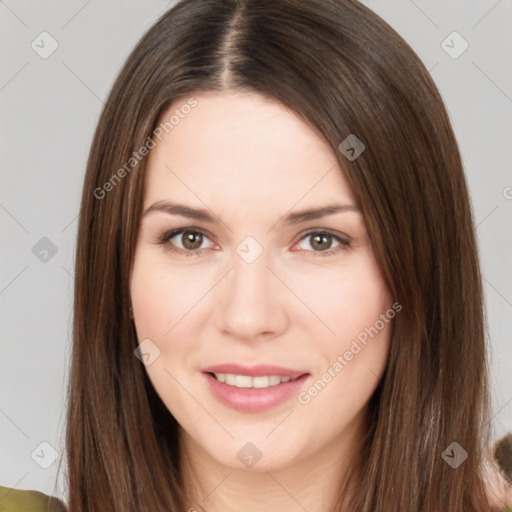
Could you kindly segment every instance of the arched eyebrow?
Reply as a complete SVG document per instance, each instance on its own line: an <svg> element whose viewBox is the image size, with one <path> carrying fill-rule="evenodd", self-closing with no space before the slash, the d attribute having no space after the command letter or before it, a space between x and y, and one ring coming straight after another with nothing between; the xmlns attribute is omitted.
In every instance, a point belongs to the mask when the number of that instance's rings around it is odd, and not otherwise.
<svg viewBox="0 0 512 512"><path fill-rule="evenodd" d="M317 219L340 212L356 212L361 213L360 209L357 205L349 204L334 204L315 208L311 208L290 213L282 220L287 224L296 224L307 221Z"/></svg>
<svg viewBox="0 0 512 512"><path fill-rule="evenodd" d="M176 215L210 223L217 223L219 220L206 209L192 207L179 203L162 200L155 203L147 208L141 216L146 217L149 213L157 211L172 215ZM360 209L357 205L349 204L333 204L330 205L306 209L289 213L281 220L286 224L297 224L311 220L319 219L332 214L343 212L354 212L361 213Z"/></svg>

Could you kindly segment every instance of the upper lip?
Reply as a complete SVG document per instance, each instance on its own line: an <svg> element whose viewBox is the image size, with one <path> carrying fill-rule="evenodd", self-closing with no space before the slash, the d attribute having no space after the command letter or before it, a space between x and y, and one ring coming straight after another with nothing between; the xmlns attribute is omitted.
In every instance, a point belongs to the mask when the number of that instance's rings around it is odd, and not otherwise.
<svg viewBox="0 0 512 512"><path fill-rule="evenodd" d="M272 375L296 378L308 373L303 371L297 370L271 365L261 364L263 365L248 366L232 363L225 363L227 364L214 365L203 369L203 372L208 373L219 373L239 375L244 375L253 377L264 376L270 376Z"/></svg>

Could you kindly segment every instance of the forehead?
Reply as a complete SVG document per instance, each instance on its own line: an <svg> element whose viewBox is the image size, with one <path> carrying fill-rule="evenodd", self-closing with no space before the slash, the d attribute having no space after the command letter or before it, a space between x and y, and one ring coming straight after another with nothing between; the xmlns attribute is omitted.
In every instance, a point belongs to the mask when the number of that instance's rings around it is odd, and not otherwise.
<svg viewBox="0 0 512 512"><path fill-rule="evenodd" d="M274 208L287 210L300 201L302 206L317 205L323 201L353 203L353 196L332 148L294 112L278 102L255 93L237 92L209 92L193 95L198 104L193 108L183 110L177 123L156 142L156 147L150 151L146 168L145 204L164 199L188 200L197 206L212 205L236 205L238 213ZM173 103L161 117L163 122L188 101L184 98Z"/></svg>

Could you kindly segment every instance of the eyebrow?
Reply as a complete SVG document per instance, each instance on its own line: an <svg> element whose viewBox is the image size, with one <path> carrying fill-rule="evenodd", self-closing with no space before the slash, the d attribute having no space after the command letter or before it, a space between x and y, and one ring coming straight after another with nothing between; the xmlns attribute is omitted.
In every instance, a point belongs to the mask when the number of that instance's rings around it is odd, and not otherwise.
<svg viewBox="0 0 512 512"><path fill-rule="evenodd" d="M152 212L162 212L172 215L176 215L215 224L217 220L207 209L195 208L182 204L163 200L157 202L150 206L143 212L142 217L146 216ZM333 204L320 207L306 209L290 213L283 218L284 224L296 224L311 220L317 219L337 213L346 212L356 212L361 213L360 209L357 205L349 204Z"/></svg>

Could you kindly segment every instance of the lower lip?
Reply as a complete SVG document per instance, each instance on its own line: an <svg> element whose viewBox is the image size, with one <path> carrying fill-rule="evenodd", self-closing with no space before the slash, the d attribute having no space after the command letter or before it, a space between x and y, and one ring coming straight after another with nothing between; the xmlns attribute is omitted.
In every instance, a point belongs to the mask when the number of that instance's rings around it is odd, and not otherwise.
<svg viewBox="0 0 512 512"><path fill-rule="evenodd" d="M308 378L308 374L303 375L295 380L264 388L239 388L220 382L209 373L204 373L213 395L222 403L227 406L236 410L244 412L263 412L283 403L298 393L305 380Z"/></svg>

